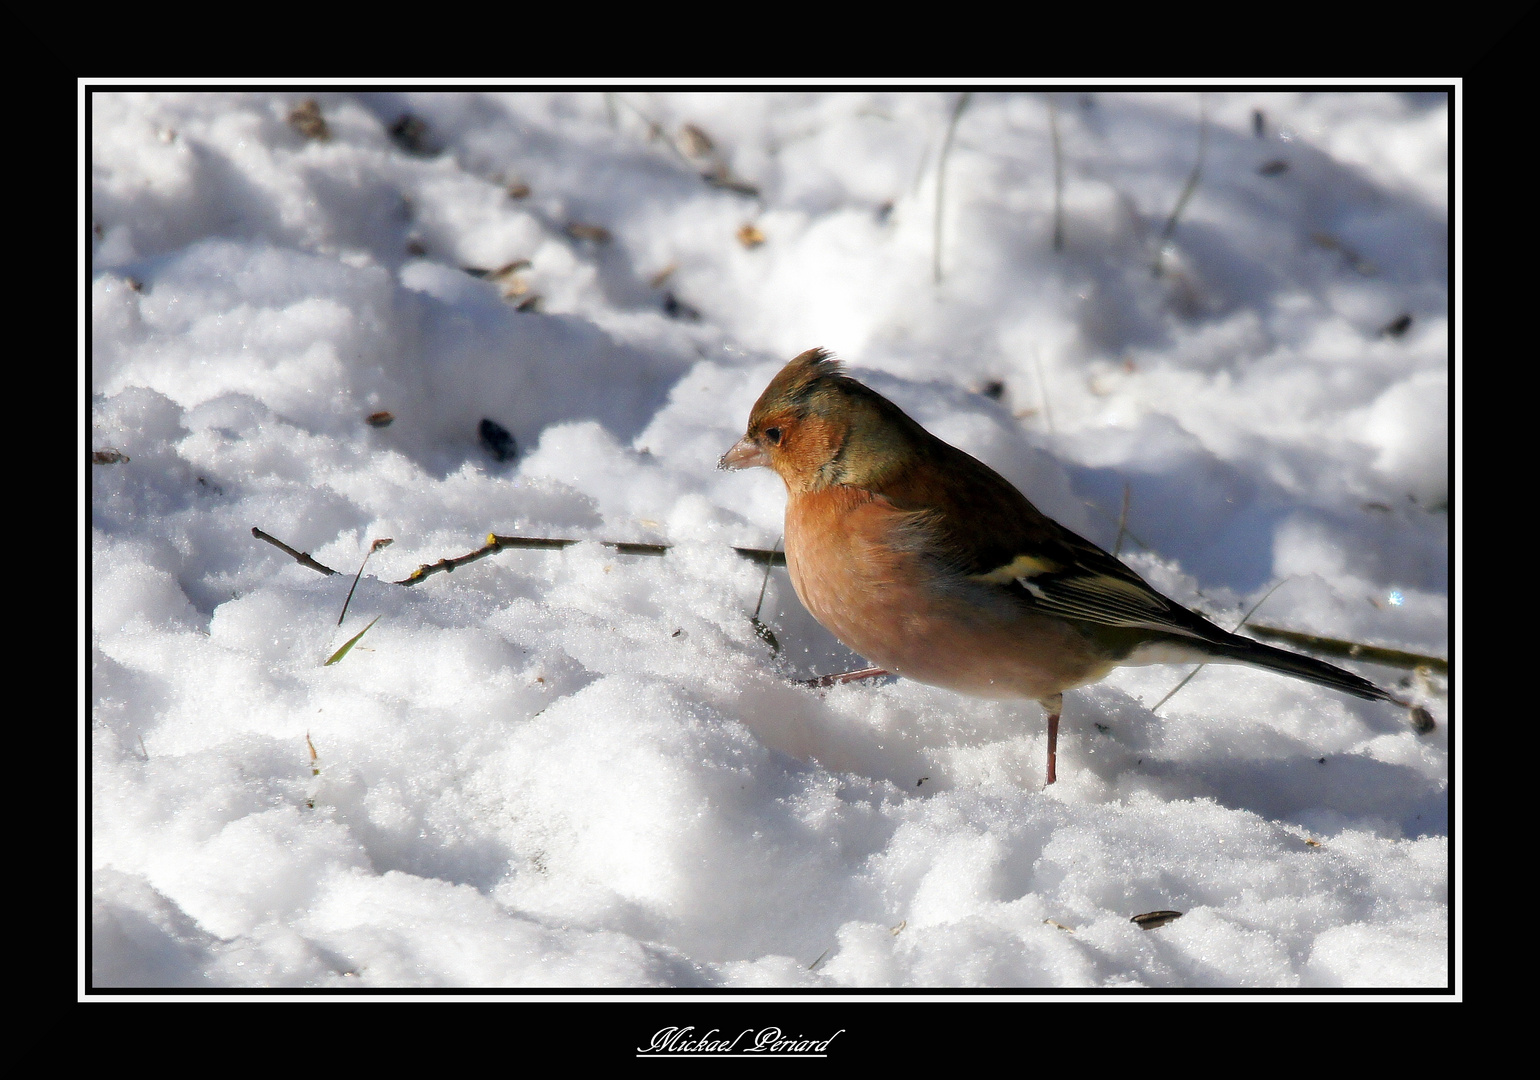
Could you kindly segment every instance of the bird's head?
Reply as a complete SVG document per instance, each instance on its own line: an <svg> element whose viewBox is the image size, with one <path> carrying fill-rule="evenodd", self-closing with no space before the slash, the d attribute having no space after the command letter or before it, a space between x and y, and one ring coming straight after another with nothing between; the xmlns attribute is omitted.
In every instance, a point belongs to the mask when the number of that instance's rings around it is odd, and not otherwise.
<svg viewBox="0 0 1540 1080"><path fill-rule="evenodd" d="M740 469L764 466L778 473L792 492L816 491L833 484L872 486L913 457L926 433L887 399L843 374L840 363L824 350L816 347L796 356L771 380L751 411L746 433L719 461L719 469Z"/></svg>

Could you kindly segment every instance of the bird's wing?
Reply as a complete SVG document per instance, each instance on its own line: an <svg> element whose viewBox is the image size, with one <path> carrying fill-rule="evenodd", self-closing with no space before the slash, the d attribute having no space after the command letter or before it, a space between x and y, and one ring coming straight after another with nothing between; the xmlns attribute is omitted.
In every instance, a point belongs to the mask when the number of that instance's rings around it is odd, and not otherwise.
<svg viewBox="0 0 1540 1080"><path fill-rule="evenodd" d="M1044 554L1042 548L1034 547L1031 554L1019 555L992 570L970 576L971 580L1022 591L1034 609L1065 618L1109 626L1155 631L1203 640L1218 640L1223 633L1200 616L1163 596L1123 563L1063 527L1058 556Z"/></svg>
<svg viewBox="0 0 1540 1080"><path fill-rule="evenodd" d="M938 556L957 573L974 582L1000 586L1043 613L1106 626L1160 632L1206 641L1219 641L1230 637L1223 630L1159 593L1131 569L1104 550L1041 513L1011 483L970 455L937 440L930 448L933 465L910 471L881 493L901 509L922 510Z"/></svg>

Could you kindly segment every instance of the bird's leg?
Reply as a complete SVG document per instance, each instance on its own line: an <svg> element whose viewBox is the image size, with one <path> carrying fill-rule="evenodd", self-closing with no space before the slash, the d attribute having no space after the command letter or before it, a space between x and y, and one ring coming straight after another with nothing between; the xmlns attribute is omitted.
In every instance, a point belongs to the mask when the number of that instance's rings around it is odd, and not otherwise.
<svg viewBox="0 0 1540 1080"><path fill-rule="evenodd" d="M1046 777L1045 786L1053 784L1056 779L1056 753L1059 723L1062 710L1063 698L1061 693L1038 700L1048 713L1047 722L1048 737Z"/></svg>
<svg viewBox="0 0 1540 1080"><path fill-rule="evenodd" d="M816 688L823 688L848 682L880 677L889 674L888 670L878 667L870 667L863 669L801 680L797 680L798 684Z"/></svg>

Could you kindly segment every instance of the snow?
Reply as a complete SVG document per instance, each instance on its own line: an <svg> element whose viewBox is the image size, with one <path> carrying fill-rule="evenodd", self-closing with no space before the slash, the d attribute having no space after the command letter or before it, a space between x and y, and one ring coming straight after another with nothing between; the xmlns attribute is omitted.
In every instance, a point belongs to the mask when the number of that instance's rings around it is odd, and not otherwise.
<svg viewBox="0 0 1540 1080"><path fill-rule="evenodd" d="M774 654L751 624L764 569L732 551L778 544L785 489L772 473L716 470L768 379L796 352L823 345L929 429L994 466L1054 518L1111 549L1127 488L1123 557L1160 589L1231 627L1275 586L1250 621L1438 657L1449 656L1450 478L1449 97L1391 90L1320 92L1271 86L1209 91L976 89L961 111L946 161L937 282L937 177L956 92L920 88L850 92L114 90L89 93L88 448L128 457L88 467L89 645L81 758L91 905L83 987L182 992L199 988L820 990L1439 990L1451 985L1450 704L1442 676L1342 662L1427 704L1440 727L1418 737L1400 710L1246 667L1208 666L1152 714L1190 668L1126 668L1067 698L1056 785L1043 788L1044 718L1036 703L975 700L900 679L811 691L792 680L862 666L800 607L782 568L770 572L762 613L781 646ZM666 557L624 555L590 541L558 551L506 550L403 588L413 569L477 549L489 534L671 544ZM1054 250L1054 122L1062 153L1063 251ZM477 434L484 418L512 434L517 452L501 462ZM251 535L254 526L340 572L326 577ZM314 99L328 137L308 136L290 114ZM1151 268L1202 146L1200 180ZM370 556L341 627L343 600L374 540L394 540ZM1146 931L1130 918L1159 909L1183 917ZM340 663L323 662L378 617Z"/></svg>

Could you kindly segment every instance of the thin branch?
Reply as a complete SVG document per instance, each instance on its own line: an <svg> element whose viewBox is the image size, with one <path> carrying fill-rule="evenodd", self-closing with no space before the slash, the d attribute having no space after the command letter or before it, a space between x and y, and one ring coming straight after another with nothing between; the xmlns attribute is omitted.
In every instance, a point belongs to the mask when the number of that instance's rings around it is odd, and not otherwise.
<svg viewBox="0 0 1540 1080"><path fill-rule="evenodd" d="M513 537L493 535L488 537L489 543L494 549L510 548L560 549L586 541L574 539ZM606 541L598 541L603 545L623 554L658 556L666 555L672 549L672 545ZM734 547L734 552L750 561L763 565L786 566L785 553L775 550Z"/></svg>
<svg viewBox="0 0 1540 1080"><path fill-rule="evenodd" d="M667 136L665 130L661 124L654 120L629 100L617 94L610 93L606 96L612 101L617 101L628 108L646 125L648 141L660 140L664 142L675 156L688 165L689 161Z"/></svg>
<svg viewBox="0 0 1540 1080"><path fill-rule="evenodd" d="M1159 239L1154 263L1152 269L1155 276L1159 277L1163 271L1163 259L1166 245L1173 233L1180 215L1200 182L1205 155L1208 132L1206 113L1206 105L1204 97L1200 94L1199 101L1199 136L1198 153L1191 173L1168 219Z"/></svg>
<svg viewBox="0 0 1540 1080"><path fill-rule="evenodd" d="M509 548L524 549L560 550L583 541L561 538L535 538L489 535L483 547L459 557L441 559L438 563L420 565L409 577L394 583L408 586L417 584L436 572L452 572L459 567ZM661 556L667 553L669 546L664 545L601 541L603 545L623 554Z"/></svg>
<svg viewBox="0 0 1540 1080"><path fill-rule="evenodd" d="M1122 542L1127 532L1127 521L1130 504L1131 492L1131 485L1125 481L1122 502L1118 523L1118 529L1112 553L1115 557L1120 554Z"/></svg>
<svg viewBox="0 0 1540 1080"><path fill-rule="evenodd" d="M1253 624L1252 630L1259 636L1292 642L1325 654L1395 666L1448 674L1448 661L1435 657ZM488 535L488 544L465 555L419 566L408 578L390 583L405 586L415 585L437 572L452 572L455 568L507 549L560 550L585 541L574 539ZM786 565L786 555L778 550L779 540L772 549L733 547L734 553L767 569L753 620L758 624L757 617L767 588L769 568ZM799 680L799 685L820 688L887 675L889 671L876 667ZM252 535L284 551L301 564L329 576L339 573L254 526ZM598 541L619 554L661 557L672 551L672 545ZM1392 702L1412 710L1412 722L1419 732L1432 731L1433 721L1427 710L1401 698L1390 697ZM1237 632L1284 581L1280 581L1258 600L1234 628ZM1206 665L1200 665L1149 710L1154 713ZM334 664L374 625L373 621L327 661ZM371 546L371 552L389 544L391 540L378 540Z"/></svg>
<svg viewBox="0 0 1540 1080"><path fill-rule="evenodd" d="M1040 355L1036 346L1032 350L1035 369L1037 375L1045 425L1049 434L1053 436L1054 430L1045 379L1041 363Z"/></svg>
<svg viewBox="0 0 1540 1080"><path fill-rule="evenodd" d="M731 175L728 164L714 148L708 148L708 152L702 155L710 166L706 171L701 172L701 163L690 156L670 138L662 124L653 119L625 97L611 92L605 94L607 104L613 116L613 102L617 101L632 111L648 127L648 142L662 141L676 158L703 180L712 186L754 198L760 195L758 186Z"/></svg>
<svg viewBox="0 0 1540 1080"><path fill-rule="evenodd" d="M340 572L319 563L308 554L297 550L257 528L253 526L252 534L259 539L274 545L288 554L301 564L327 575L335 575Z"/></svg>
<svg viewBox="0 0 1540 1080"><path fill-rule="evenodd" d="M1063 193L1063 166L1058 118L1057 95L1051 92L1047 94L1054 172L1054 204L1053 249L1056 252L1062 251L1064 246L1062 193Z"/></svg>
<svg viewBox="0 0 1540 1080"><path fill-rule="evenodd" d="M889 674L888 670L878 667L871 667L863 669L799 680L797 684L815 688L824 688L849 682L885 676Z"/></svg>
<svg viewBox="0 0 1540 1080"><path fill-rule="evenodd" d="M1290 578L1284 578L1272 586L1246 613L1230 632L1237 632L1271 595ZM1150 710L1152 715L1178 692L1200 671L1207 665L1204 663L1199 665L1190 672Z"/></svg>
<svg viewBox="0 0 1540 1080"><path fill-rule="evenodd" d="M759 614L762 608L763 601L766 593L771 570L774 564L773 559L779 547L780 539L779 537L771 550L771 559L765 559L765 573L753 617L757 623Z"/></svg>
<svg viewBox="0 0 1540 1080"><path fill-rule="evenodd" d="M771 552L771 558L765 560L765 571L759 596L751 619L756 635L770 646L772 653L778 655L781 647L778 640L770 626L764 622L759 617L767 589L771 571L774 565L773 558L781 540L779 536Z"/></svg>
<svg viewBox="0 0 1540 1080"><path fill-rule="evenodd" d="M1426 668L1437 674L1447 675L1449 669L1448 660L1422 654L1353 642L1255 624L1251 624L1251 632L1260 637L1288 642L1328 656L1364 661L1408 669Z"/></svg>
<svg viewBox="0 0 1540 1080"><path fill-rule="evenodd" d="M1153 552L1155 549L1141 538L1137 533L1127 526L1125 515L1120 514L1119 519L1115 521L1098 501L1092 500L1084 500L1083 505L1110 526L1115 524L1121 539L1125 539L1143 550ZM1125 500L1129 497L1128 493L1129 489L1125 483ZM1121 558L1120 551L1115 547L1115 553Z"/></svg>
<svg viewBox="0 0 1540 1080"><path fill-rule="evenodd" d="M407 586L415 585L437 572L451 572L458 567L510 548L521 549L559 550L585 541L579 539L502 536L490 533L484 546L461 556L442 559L437 563L420 565L408 578L389 583ZM255 527L252 531L254 536L279 548L292 556L303 565L327 575L335 575L339 573ZM672 549L670 545L598 541L620 554L633 555L664 556ZM781 567L786 565L785 554L777 550L735 547L734 551L741 557L761 565Z"/></svg>
<svg viewBox="0 0 1540 1080"><path fill-rule="evenodd" d="M353 583L349 590L340 614L337 625L341 625L364 569L371 555L394 542L388 538L374 540L365 556L356 575Z"/></svg>
<svg viewBox="0 0 1540 1080"><path fill-rule="evenodd" d="M956 127L961 114L971 98L971 92L965 92L960 95L953 109L947 126L938 166L936 205L934 219L933 273L935 283L939 284L942 278L941 263L942 227L945 178L947 162Z"/></svg>

